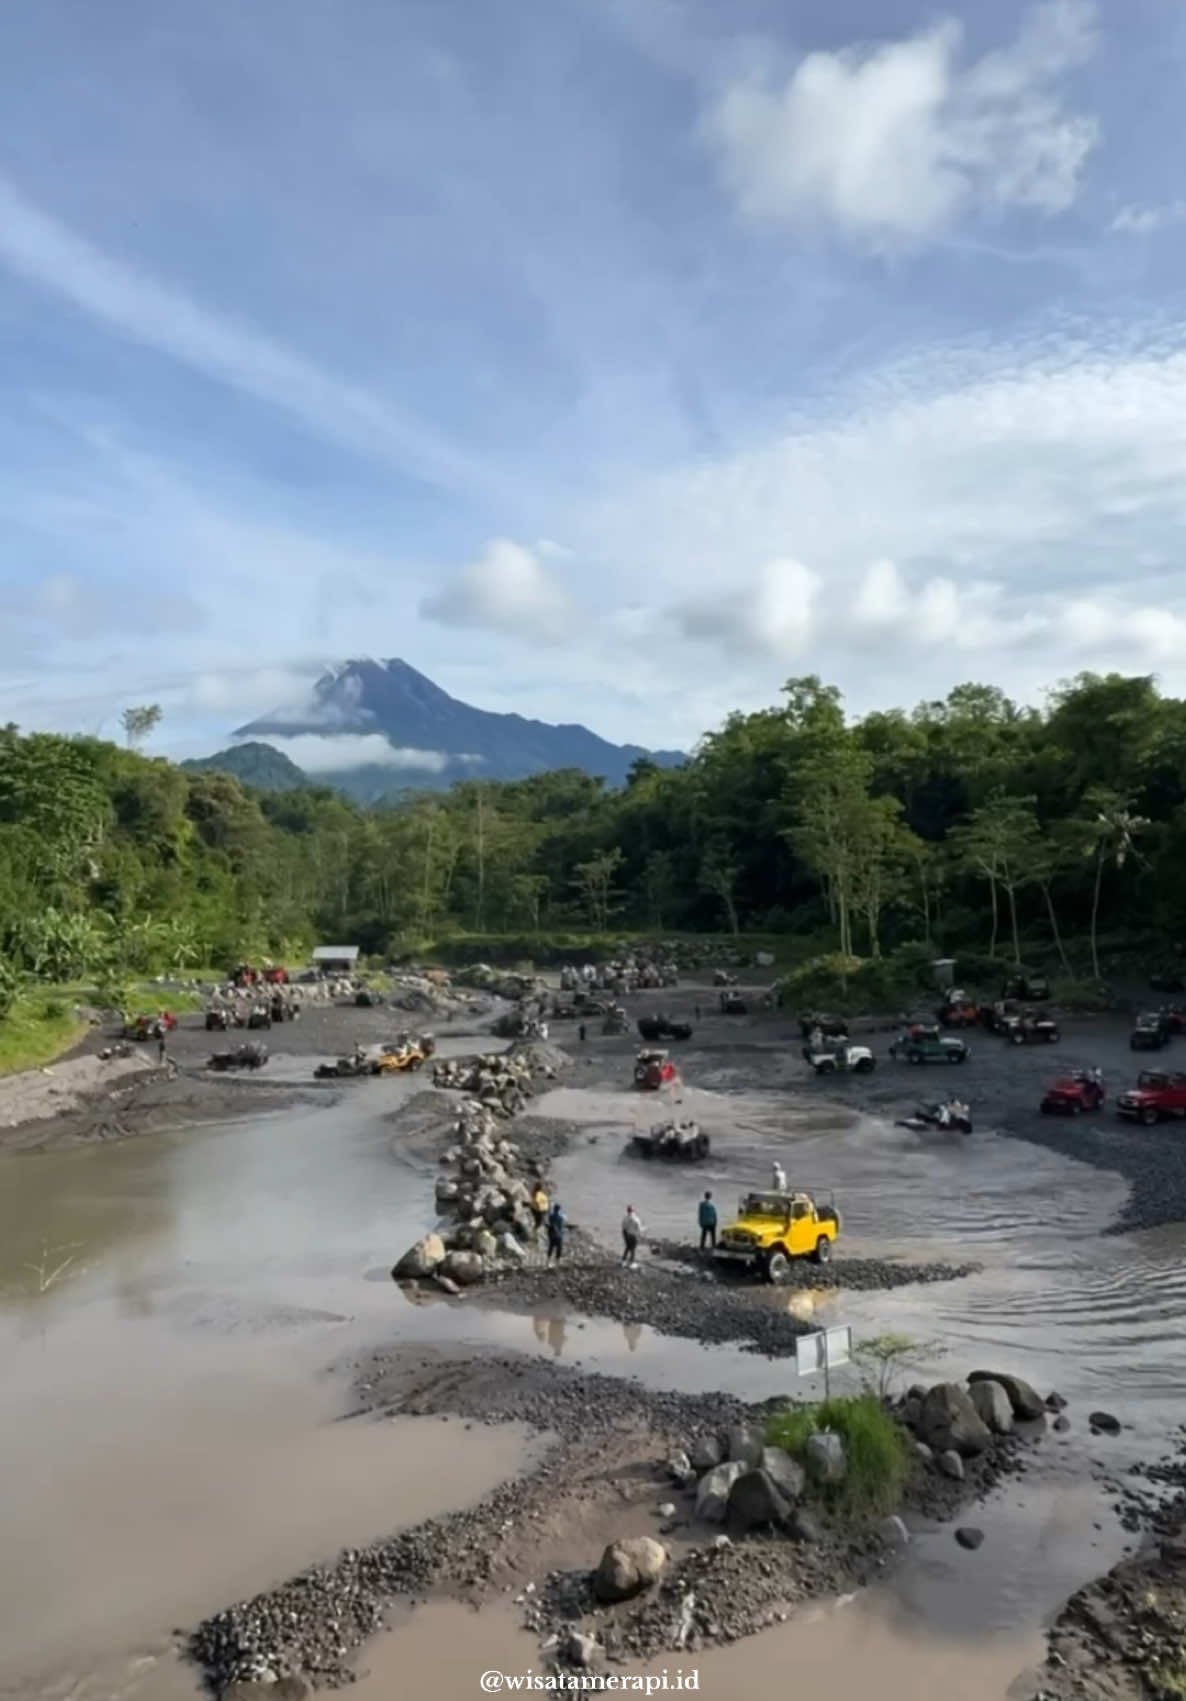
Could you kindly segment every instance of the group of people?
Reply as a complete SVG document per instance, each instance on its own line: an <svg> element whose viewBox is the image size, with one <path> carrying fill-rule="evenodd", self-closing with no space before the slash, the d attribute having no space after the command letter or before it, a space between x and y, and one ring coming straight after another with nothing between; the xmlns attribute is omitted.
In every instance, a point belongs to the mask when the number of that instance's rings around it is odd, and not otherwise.
<svg viewBox="0 0 1186 1701"><path fill-rule="evenodd" d="M531 1208L536 1224L537 1232L543 1230L546 1240L546 1261L549 1266L562 1261L569 1224L564 1208L558 1199L549 1200L542 1178L537 1174L531 1197ZM622 1220L623 1252L621 1262L624 1267L637 1268L638 1247L645 1231L635 1207L630 1204Z"/></svg>

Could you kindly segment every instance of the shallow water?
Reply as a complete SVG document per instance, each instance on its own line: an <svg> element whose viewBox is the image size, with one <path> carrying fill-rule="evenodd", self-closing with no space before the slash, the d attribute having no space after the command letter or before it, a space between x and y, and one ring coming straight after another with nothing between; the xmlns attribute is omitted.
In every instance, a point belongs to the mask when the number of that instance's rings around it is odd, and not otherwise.
<svg viewBox="0 0 1186 1701"><path fill-rule="evenodd" d="M407 1296L384 1278L394 1256L424 1229L432 1171L394 1154L388 1112L423 1081L356 1084L333 1105L97 1147L7 1159L0 1168L0 1490L8 1539L0 1556L0 1696L168 1700L193 1693L192 1675L168 1658L168 1631L334 1551L476 1496L514 1467L520 1438L473 1430L439 1451L452 1427L333 1422L346 1396L321 1370L375 1339L496 1344L678 1388L724 1388L753 1397L816 1389L795 1379L794 1363L654 1336L649 1329L566 1316L549 1306L530 1318ZM772 1097L685 1093L680 1113L697 1115L713 1134L714 1154L704 1170L653 1168L620 1157L626 1116L658 1117L653 1100L565 1091L537 1101L540 1113L583 1119L597 1136L557 1166L570 1215L611 1236L628 1199L655 1234L686 1233L698 1195L710 1185L724 1206L780 1156L797 1179L834 1186L844 1215L846 1251L983 1260L983 1272L963 1282L884 1293L790 1293L786 1303L868 1334L898 1328L951 1353L927 1352L928 1369L1015 1368L1072 1398L1077 1430L1087 1403L1112 1407L1137 1433L1092 1445L1120 1467L1177 1423L1186 1383L1186 1343L1175 1332L1184 1293L1184 1231L1101 1239L1124 1194L1123 1183L991 1134L941 1148L872 1118L794 1111ZM1084 1440L1050 1443L1042 1472L975 1515L990 1537L979 1555L962 1554L945 1530L918 1538L875 1617L833 1657L856 1661L830 1693L856 1697L877 1665L904 1655L903 1630L977 1632L976 1652L945 1642L924 1654L960 1693L991 1695L1019 1645L996 1636L1034 1623L1077 1584L1119 1556L1115 1532L1081 1482ZM771 1684L783 1655L768 1652L790 1628L703 1661L738 1677L718 1691ZM429 1688L445 1698L454 1679L439 1666Z"/></svg>

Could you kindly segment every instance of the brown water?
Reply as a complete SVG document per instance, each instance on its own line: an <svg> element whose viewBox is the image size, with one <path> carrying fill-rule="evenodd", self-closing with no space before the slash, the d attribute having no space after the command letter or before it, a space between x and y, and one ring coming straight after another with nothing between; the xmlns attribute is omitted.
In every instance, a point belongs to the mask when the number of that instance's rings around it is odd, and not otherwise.
<svg viewBox="0 0 1186 1701"><path fill-rule="evenodd" d="M1012 1687L1042 1658L1041 1637L1037 1634L982 1637L974 1641L922 1629L888 1596L873 1596L809 1610L742 1643L697 1654L672 1655L628 1671L668 1682L651 1693L662 1695L698 1693L712 1701L734 1701L735 1696L793 1692L844 1701L917 1701L924 1696L949 1695L963 1701L1005 1701ZM536 1639L518 1629L511 1615L497 1610L477 1613L452 1604L434 1603L416 1609L396 1631L375 1641L367 1653L361 1681L350 1691L360 1701L394 1701L405 1696L432 1696L435 1701L468 1701L482 1693L481 1676L489 1671L520 1677L541 1670ZM696 1691L685 1687L695 1673Z"/></svg>
<svg viewBox="0 0 1186 1701"><path fill-rule="evenodd" d="M169 1632L312 1561L478 1495L514 1468L522 1438L433 1423L338 1422L348 1393L323 1367L375 1339L496 1343L673 1387L726 1387L755 1397L803 1389L791 1363L655 1337L648 1329L575 1318L546 1306L532 1319L437 1303L415 1304L380 1275L424 1226L432 1175L394 1155L385 1114L411 1084L363 1082L334 1107L0 1163L0 1487L6 1539L0 1551L0 1696L169 1701L195 1694L192 1674L171 1656ZM983 1258L985 1273L960 1284L886 1294L801 1294L788 1301L871 1333L891 1326L950 1347L954 1369L980 1358L1018 1369L1080 1401L1113 1406L1138 1432L1106 1445L1119 1467L1179 1420L1186 1379L1181 1231L1119 1241L1098 1238L1123 1193L1120 1184L1010 1141L977 1140L936 1157L898 1129L842 1116L808 1127L775 1102L700 1095L694 1109L715 1137L708 1178L623 1164L621 1111L592 1095L544 1101L541 1110L583 1115L608 1130L559 1166L572 1214L611 1230L628 1195L657 1232L686 1229L697 1192L712 1184L723 1198L797 1139L803 1166L840 1189L852 1249ZM1028 1656L1034 1627L1071 1589L1118 1556L1120 1543L1083 1478L1082 1439L1049 1444L1043 1470L975 1515L988 1537L979 1555L962 1554L947 1531L921 1532L881 1602L851 1610L842 1635L830 1619L789 1627L701 1661L722 1694L779 1682L784 1635L841 1662L829 1692L844 1697L915 1681L919 1659L958 1694L998 1696ZM522 1638L505 1620L417 1615L377 1645L364 1695L476 1693L441 1628L467 1624L478 1672L488 1643L523 1657Z"/></svg>

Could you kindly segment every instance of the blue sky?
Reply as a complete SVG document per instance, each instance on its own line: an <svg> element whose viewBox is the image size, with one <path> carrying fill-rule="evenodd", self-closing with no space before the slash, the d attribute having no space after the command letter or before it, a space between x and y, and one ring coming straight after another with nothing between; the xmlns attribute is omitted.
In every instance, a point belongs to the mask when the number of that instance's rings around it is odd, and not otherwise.
<svg viewBox="0 0 1186 1701"><path fill-rule="evenodd" d="M730 709L770 703L787 675L813 670L840 684L855 709L917 700L979 677L1027 697L1085 666L1157 671L1168 690L1186 689L1186 313L1180 285L1186 253L1186 13L1162 0L931 7L908 0L504 0L105 1L41 0L0 20L0 720L112 733L124 704L159 699L167 713L154 747L177 754L213 749L239 721L302 696L323 663L354 654L401 655L459 696L655 745L686 745Z"/></svg>

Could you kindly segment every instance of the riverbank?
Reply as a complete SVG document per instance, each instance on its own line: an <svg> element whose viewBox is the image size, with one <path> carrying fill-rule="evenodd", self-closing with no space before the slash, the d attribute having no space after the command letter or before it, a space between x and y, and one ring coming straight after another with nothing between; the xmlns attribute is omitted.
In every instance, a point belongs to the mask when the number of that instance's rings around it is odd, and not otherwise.
<svg viewBox="0 0 1186 1701"><path fill-rule="evenodd" d="M214 1691L270 1673L334 1686L351 1680L359 1652L396 1604L446 1594L478 1607L511 1594L522 1610L522 1621L564 1665L574 1636L589 1638L606 1660L636 1661L677 1649L690 1654L758 1632L807 1602L837 1596L880 1575L902 1543L876 1516L854 1522L830 1518L825 1500L811 1496L794 1512L791 1530L726 1536L724 1504L714 1521L704 1510L704 1488L675 1482L669 1459L710 1445L719 1453L721 1434L759 1436L778 1401L752 1404L730 1394L688 1395L518 1357L403 1350L373 1353L354 1366L355 1386L367 1418L452 1417L489 1427L523 1423L550 1441L540 1462L465 1511L426 1521L371 1547L351 1549L278 1588L227 1609L196 1628L188 1647ZM916 1455L902 1504L903 1513L950 1516L1019 1469L1039 1439L1007 1436L970 1461L960 1484L935 1475ZM661 1542L668 1556L654 1588L613 1605L592 1582L605 1546L642 1537Z"/></svg>

